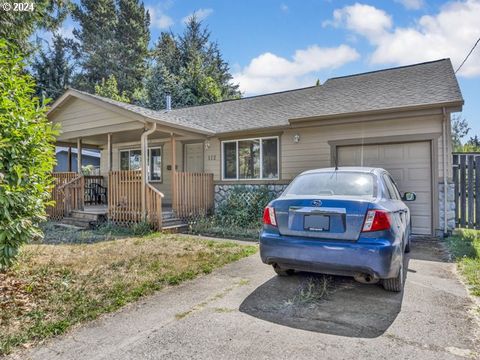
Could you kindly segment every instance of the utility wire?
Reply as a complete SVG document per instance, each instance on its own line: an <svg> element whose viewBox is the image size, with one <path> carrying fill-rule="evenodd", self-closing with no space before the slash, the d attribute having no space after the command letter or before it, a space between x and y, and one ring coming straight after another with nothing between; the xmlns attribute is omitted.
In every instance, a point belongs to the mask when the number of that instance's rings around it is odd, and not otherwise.
<svg viewBox="0 0 480 360"><path fill-rule="evenodd" d="M474 45L467 55L463 61L460 65L455 72L455 74L459 71L464 64L472 53L480 41L480 37L479 37Z"/></svg>

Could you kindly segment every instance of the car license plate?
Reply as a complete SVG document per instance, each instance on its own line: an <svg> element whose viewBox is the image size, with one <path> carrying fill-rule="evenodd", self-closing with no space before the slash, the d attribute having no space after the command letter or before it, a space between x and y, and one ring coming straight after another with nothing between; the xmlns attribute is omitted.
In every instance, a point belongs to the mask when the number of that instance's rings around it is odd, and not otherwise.
<svg viewBox="0 0 480 360"><path fill-rule="evenodd" d="M305 215L304 218L304 229L308 231L329 231L330 221L330 216L324 215Z"/></svg>

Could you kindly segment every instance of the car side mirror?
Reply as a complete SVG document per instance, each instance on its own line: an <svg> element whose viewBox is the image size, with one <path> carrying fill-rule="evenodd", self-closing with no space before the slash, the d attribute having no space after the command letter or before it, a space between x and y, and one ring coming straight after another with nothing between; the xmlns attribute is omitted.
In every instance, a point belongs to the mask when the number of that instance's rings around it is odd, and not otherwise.
<svg viewBox="0 0 480 360"><path fill-rule="evenodd" d="M402 200L405 201L415 201L416 199L416 194L413 192L405 192L402 197Z"/></svg>

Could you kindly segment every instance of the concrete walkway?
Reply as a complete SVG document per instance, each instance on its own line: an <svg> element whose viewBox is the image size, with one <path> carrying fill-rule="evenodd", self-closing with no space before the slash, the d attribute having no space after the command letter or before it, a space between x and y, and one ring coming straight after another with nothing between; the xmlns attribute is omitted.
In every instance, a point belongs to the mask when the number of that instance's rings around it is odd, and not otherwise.
<svg viewBox="0 0 480 360"><path fill-rule="evenodd" d="M443 261L441 249L434 243L414 243L409 263L406 287L403 294L388 293L376 285L360 285L347 278L334 277L330 280L328 294L324 299L311 299L307 284L317 284L320 278L304 273L288 278L277 278L270 267L261 264L258 254L227 266L209 275L158 293L120 311L88 324L27 353L16 354L15 358L30 359L270 359L451 359L479 358L477 337L479 326L470 311L473 305L464 288L455 275L454 265Z"/></svg>

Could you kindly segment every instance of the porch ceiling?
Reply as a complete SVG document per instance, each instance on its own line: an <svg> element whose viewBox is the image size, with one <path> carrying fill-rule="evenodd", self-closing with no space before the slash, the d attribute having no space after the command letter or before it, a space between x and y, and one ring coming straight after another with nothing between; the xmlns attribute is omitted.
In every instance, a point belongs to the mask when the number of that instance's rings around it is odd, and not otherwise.
<svg viewBox="0 0 480 360"><path fill-rule="evenodd" d="M111 132L112 139L112 143L119 143L140 142L142 133L144 132L144 128L131 130L118 132ZM101 147L107 145L109 132L81 137L83 146ZM154 140L166 140L170 139L172 132L168 131L163 131L161 129L156 131L148 137L149 141ZM178 140L184 140L203 139L203 136L198 134L191 134L174 132L176 133L173 133ZM66 146L76 146L77 138L66 139L61 137L58 138L57 145Z"/></svg>

